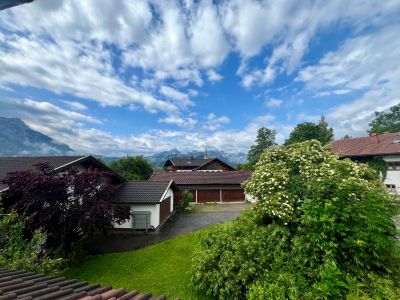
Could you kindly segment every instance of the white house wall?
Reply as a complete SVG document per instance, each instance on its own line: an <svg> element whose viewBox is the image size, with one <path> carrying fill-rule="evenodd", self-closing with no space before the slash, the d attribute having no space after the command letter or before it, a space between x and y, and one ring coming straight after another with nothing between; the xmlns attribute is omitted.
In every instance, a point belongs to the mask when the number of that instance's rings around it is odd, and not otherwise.
<svg viewBox="0 0 400 300"><path fill-rule="evenodd" d="M159 224L160 204L132 204L131 203L130 208L131 213L135 212L136 211L146 211L150 212L150 225L156 228L160 225ZM130 215L130 219L126 221L122 224L121 225L115 224L115 228L122 229L120 228L127 229L133 229L133 219Z"/></svg>
<svg viewBox="0 0 400 300"><path fill-rule="evenodd" d="M387 174L386 178L384 182L386 184L394 184L396 187L397 193L400 193L400 170L387 170ZM387 162L400 162L400 155L390 155L392 156L386 156L382 158Z"/></svg>
<svg viewBox="0 0 400 300"><path fill-rule="evenodd" d="M159 226L160 214L160 204L132 204L131 207L131 212L140 211L149 211L150 213L150 225L156 228ZM132 225L132 220L131 223Z"/></svg>
<svg viewBox="0 0 400 300"><path fill-rule="evenodd" d="M135 211L149 211L150 213L150 225L156 228L160 225L160 204L130 204L130 210L132 214ZM116 224L115 223L114 227L120 229L133 229L133 220L132 215L129 220L120 225ZM163 198L163 200L169 197L170 197L171 201L170 206L171 207L170 211L171 213L173 211L174 201L173 189L169 189L165 194Z"/></svg>

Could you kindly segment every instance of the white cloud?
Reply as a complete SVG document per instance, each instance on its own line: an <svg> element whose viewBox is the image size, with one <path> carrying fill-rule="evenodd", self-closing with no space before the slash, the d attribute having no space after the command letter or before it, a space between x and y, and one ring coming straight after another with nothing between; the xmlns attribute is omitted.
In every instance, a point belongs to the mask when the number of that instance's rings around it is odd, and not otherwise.
<svg viewBox="0 0 400 300"><path fill-rule="evenodd" d="M210 131L214 131L218 130L221 126L229 123L230 121L230 119L226 116L221 116L217 117L214 113L209 113L207 117L206 123L202 127Z"/></svg>
<svg viewBox="0 0 400 300"><path fill-rule="evenodd" d="M215 71L215 70L212 69L207 71L208 80L212 82L216 82L222 80L223 78L223 76Z"/></svg>
<svg viewBox="0 0 400 300"><path fill-rule="evenodd" d="M337 95L354 93L354 100L332 107L327 114L327 119L334 127L337 136L351 133L352 136L365 135L369 121L374 117L374 112L386 109L400 102L398 87L400 83L400 66L392 63L400 60L400 42L398 35L400 27L394 26L385 28L379 31L349 39L336 51L327 53L317 64L303 68L300 72L297 80L305 82L306 86L310 91L314 91L320 96L335 94Z"/></svg>
<svg viewBox="0 0 400 300"><path fill-rule="evenodd" d="M103 105L111 105L116 106L134 104L139 105L150 112L159 111L171 112L177 109L176 105L157 99L148 93L140 91L124 82L114 74L110 54L104 47L85 43L79 44L64 41L52 42L38 36L30 38L16 35L7 35L0 48L0 68L2 72L0 83L7 84L11 83L22 86L29 86L46 89L57 94L67 93L82 98L91 99Z"/></svg>
<svg viewBox="0 0 400 300"><path fill-rule="evenodd" d="M226 1L222 11L224 27L232 38L235 47L246 61L260 53L265 46L272 46L272 51L270 55L265 56L265 64L263 68L257 67L244 70L243 64L238 72L243 78L242 84L247 88L255 84L265 84L273 82L278 74L284 73L291 74L296 71L301 64L304 56L308 51L309 45L313 38L322 30L334 26L351 26L355 32L360 32L365 26L381 26L395 22L397 16L400 11L400 2L390 1L383 3L377 0L373 1L351 2L345 0L329 1L258 1L254 0L246 1Z"/></svg>
<svg viewBox="0 0 400 300"><path fill-rule="evenodd" d="M270 108L276 107L280 107L283 103L283 100L272 98L270 99L269 99L265 101L265 105Z"/></svg>
<svg viewBox="0 0 400 300"><path fill-rule="evenodd" d="M203 132L191 130L187 125L180 130L173 130L159 129L133 135L118 136L99 128L95 128L91 125L102 125L90 116L62 109L54 105L44 102L29 100L21 101L13 100L7 101L1 100L0 105L0 111L5 114L21 118L32 128L50 136L57 141L67 144L78 153L90 153L114 156L133 154L140 154L147 155L175 148L184 151L190 151L194 149L203 149L208 146L230 153L246 152L255 139L258 128L264 126L278 130L278 141L284 141L283 135L289 130L284 125L274 124L275 118L269 114L256 117L242 130L229 129ZM229 122L226 117L209 114L210 120L218 119L224 123Z"/></svg>
<svg viewBox="0 0 400 300"><path fill-rule="evenodd" d="M203 1L186 9L171 1L172 2L158 2L154 3L154 7L160 19L154 27L148 39L137 47L130 49L126 49L123 56L125 64L135 67L139 67L149 71L154 71L158 78L171 78L188 82L193 82L201 87L202 81L199 70L217 66L221 64L230 51L230 47L225 37L217 12L216 6L212 5L211 1Z"/></svg>
<svg viewBox="0 0 400 300"><path fill-rule="evenodd" d="M161 86L160 91L160 93L164 95L166 97L172 100L179 106L185 108L189 106L193 106L194 104L190 99L188 95L177 90L177 89L167 86Z"/></svg>
<svg viewBox="0 0 400 300"><path fill-rule="evenodd" d="M74 101L70 101L62 100L62 102L66 104L69 107L74 110L86 110L89 108L83 104L79 102Z"/></svg>
<svg viewBox="0 0 400 300"><path fill-rule="evenodd" d="M170 115L172 116L167 116L158 120L158 122L163 123L176 125L183 128L191 128L198 123L196 119L190 117L186 118L185 118L178 116Z"/></svg>

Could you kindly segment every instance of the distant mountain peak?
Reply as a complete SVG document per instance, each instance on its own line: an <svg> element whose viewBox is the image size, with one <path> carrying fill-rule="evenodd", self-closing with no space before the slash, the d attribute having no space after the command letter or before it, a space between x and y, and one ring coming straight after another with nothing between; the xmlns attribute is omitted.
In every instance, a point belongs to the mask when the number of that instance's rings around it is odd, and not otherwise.
<svg viewBox="0 0 400 300"><path fill-rule="evenodd" d="M0 117L0 156L28 156L51 155L64 155L73 154L74 151L67 145L58 142L46 135L32 129L28 126L19 118L14 118Z"/></svg>
<svg viewBox="0 0 400 300"><path fill-rule="evenodd" d="M165 151L148 156L146 158L152 165L156 167L161 168L167 159L172 157L179 158L193 157L196 158L204 158L205 151L195 150L183 153L176 149L170 149L172 150ZM209 158L217 157L222 160L234 166L239 163L243 163L247 161L247 154L239 152L237 153L226 153L225 151L221 151L216 149L212 149L208 148L207 150Z"/></svg>

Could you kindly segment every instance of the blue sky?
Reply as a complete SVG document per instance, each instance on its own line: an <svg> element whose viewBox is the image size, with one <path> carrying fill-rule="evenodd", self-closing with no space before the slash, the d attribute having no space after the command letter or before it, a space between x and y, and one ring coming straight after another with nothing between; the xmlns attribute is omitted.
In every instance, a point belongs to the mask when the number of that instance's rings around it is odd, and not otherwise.
<svg viewBox="0 0 400 300"><path fill-rule="evenodd" d="M365 135L368 124L374 114L400 102L400 1L343 1L180 1L38 0L31 3L0 12L0 116L20 117L31 127L69 145L78 152L108 155L149 154L174 148L184 151L213 148L233 153L246 151L255 139L257 129L262 126L276 129L278 142L283 142L295 125L305 121L316 121L323 113L334 130L337 139L347 134L354 136Z"/></svg>

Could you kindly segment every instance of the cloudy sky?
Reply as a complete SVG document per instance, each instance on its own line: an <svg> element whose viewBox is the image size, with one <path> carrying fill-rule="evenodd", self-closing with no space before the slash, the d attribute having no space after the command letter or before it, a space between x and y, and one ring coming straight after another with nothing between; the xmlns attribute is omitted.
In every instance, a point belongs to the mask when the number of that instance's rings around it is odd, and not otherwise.
<svg viewBox="0 0 400 300"><path fill-rule="evenodd" d="M30 126L81 152L109 155L134 154L148 154L174 148L181 150L202 150L205 146L230 152L245 151L254 140L257 128L266 126L277 130L280 143L297 123L315 120L323 113L334 130L337 139L346 134L354 136L364 135L374 111L381 111L400 102L400 1L363 0L301 1L202 1L38 0L31 3L0 12L0 116L20 117Z"/></svg>

